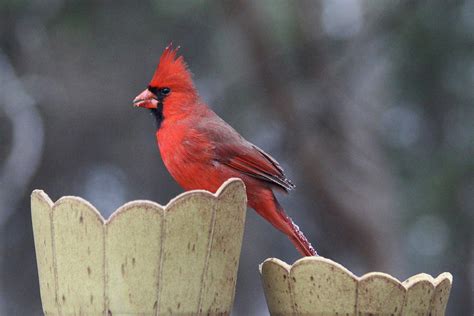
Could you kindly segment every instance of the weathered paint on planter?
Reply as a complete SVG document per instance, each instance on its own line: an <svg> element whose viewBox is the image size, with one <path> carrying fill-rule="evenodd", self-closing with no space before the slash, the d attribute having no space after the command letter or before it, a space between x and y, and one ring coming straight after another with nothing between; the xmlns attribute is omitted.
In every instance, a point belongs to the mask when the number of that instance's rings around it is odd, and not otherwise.
<svg viewBox="0 0 474 316"><path fill-rule="evenodd" d="M306 257L297 261L291 266L276 258L267 259L260 267L266 299L271 315L432 315L444 315L452 283L452 276L448 273L442 273L436 279L424 273L413 276L402 283L388 274L376 272L369 273L359 278L339 264L323 257Z"/></svg>
<svg viewBox="0 0 474 316"><path fill-rule="evenodd" d="M89 202L77 197L63 197L54 204L43 191L35 190L31 197L32 218L43 309L46 315L138 315L197 314L228 315L232 309L238 265L244 228L246 205L245 187L241 180L231 178L214 194L204 191L189 191L174 199L165 207L150 201L133 201L122 206L106 221Z"/></svg>

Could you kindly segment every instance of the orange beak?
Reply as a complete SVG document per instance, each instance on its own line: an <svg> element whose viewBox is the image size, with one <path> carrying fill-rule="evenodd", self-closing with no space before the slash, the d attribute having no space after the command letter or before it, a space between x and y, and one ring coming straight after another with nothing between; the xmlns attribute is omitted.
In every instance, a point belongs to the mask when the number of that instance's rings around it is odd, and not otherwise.
<svg viewBox="0 0 474 316"><path fill-rule="evenodd" d="M156 109L158 106L159 101L158 100L154 94L147 89L146 89L138 95L133 101L133 105L136 107L139 107L151 109Z"/></svg>

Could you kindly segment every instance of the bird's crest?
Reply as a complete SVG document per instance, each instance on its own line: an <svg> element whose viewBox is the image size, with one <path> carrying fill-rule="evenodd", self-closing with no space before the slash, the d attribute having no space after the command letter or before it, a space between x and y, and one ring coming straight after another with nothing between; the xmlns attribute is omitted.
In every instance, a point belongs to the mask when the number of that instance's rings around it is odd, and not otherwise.
<svg viewBox="0 0 474 316"><path fill-rule="evenodd" d="M171 43L165 49L160 58L158 65L149 86L156 87L173 87L190 88L195 89L192 80L192 76L184 60L183 56L178 56L177 53L180 47L173 48Z"/></svg>

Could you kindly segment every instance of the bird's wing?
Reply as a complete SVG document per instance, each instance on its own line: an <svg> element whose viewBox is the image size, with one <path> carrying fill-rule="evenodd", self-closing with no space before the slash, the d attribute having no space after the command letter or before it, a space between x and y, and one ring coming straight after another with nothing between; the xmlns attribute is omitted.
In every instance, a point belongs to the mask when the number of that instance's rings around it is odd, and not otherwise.
<svg viewBox="0 0 474 316"><path fill-rule="evenodd" d="M222 161L221 162L229 167L237 170L243 173L259 179L276 185L285 191L288 191L294 189L295 185L284 175L283 170L276 160L255 145L249 143L250 146L240 147L225 146L219 149L223 152L220 156Z"/></svg>
<svg viewBox="0 0 474 316"><path fill-rule="evenodd" d="M211 140L214 155L213 159L218 162L242 173L266 182L286 192L295 188L295 186L285 175L283 170L277 161L261 149L242 138L232 127L218 117L213 115L212 118L200 121L197 127L200 131L198 134L205 134L207 139Z"/></svg>

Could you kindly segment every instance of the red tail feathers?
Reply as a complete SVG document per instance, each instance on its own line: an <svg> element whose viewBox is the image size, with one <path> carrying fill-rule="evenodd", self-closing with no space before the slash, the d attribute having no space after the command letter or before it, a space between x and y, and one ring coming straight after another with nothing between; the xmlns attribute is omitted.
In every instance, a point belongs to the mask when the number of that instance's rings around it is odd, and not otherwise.
<svg viewBox="0 0 474 316"><path fill-rule="evenodd" d="M289 234L287 233L290 240L301 254L304 256L318 256L316 251L300 229L299 228L286 213L282 207L276 201L278 211L282 216L292 232Z"/></svg>
<svg viewBox="0 0 474 316"><path fill-rule="evenodd" d="M316 251L312 246L311 244L304 235L297 225L287 216L287 218L292 226L294 235L288 236L288 237L295 246L300 253L304 256L318 256L317 252Z"/></svg>
<svg viewBox="0 0 474 316"><path fill-rule="evenodd" d="M290 240L294 245L296 249L300 252L302 256L319 256L315 250L299 228L286 213L279 203L271 190L257 192L260 199L253 199L253 195L249 195L249 206L253 208L276 228L287 235Z"/></svg>

